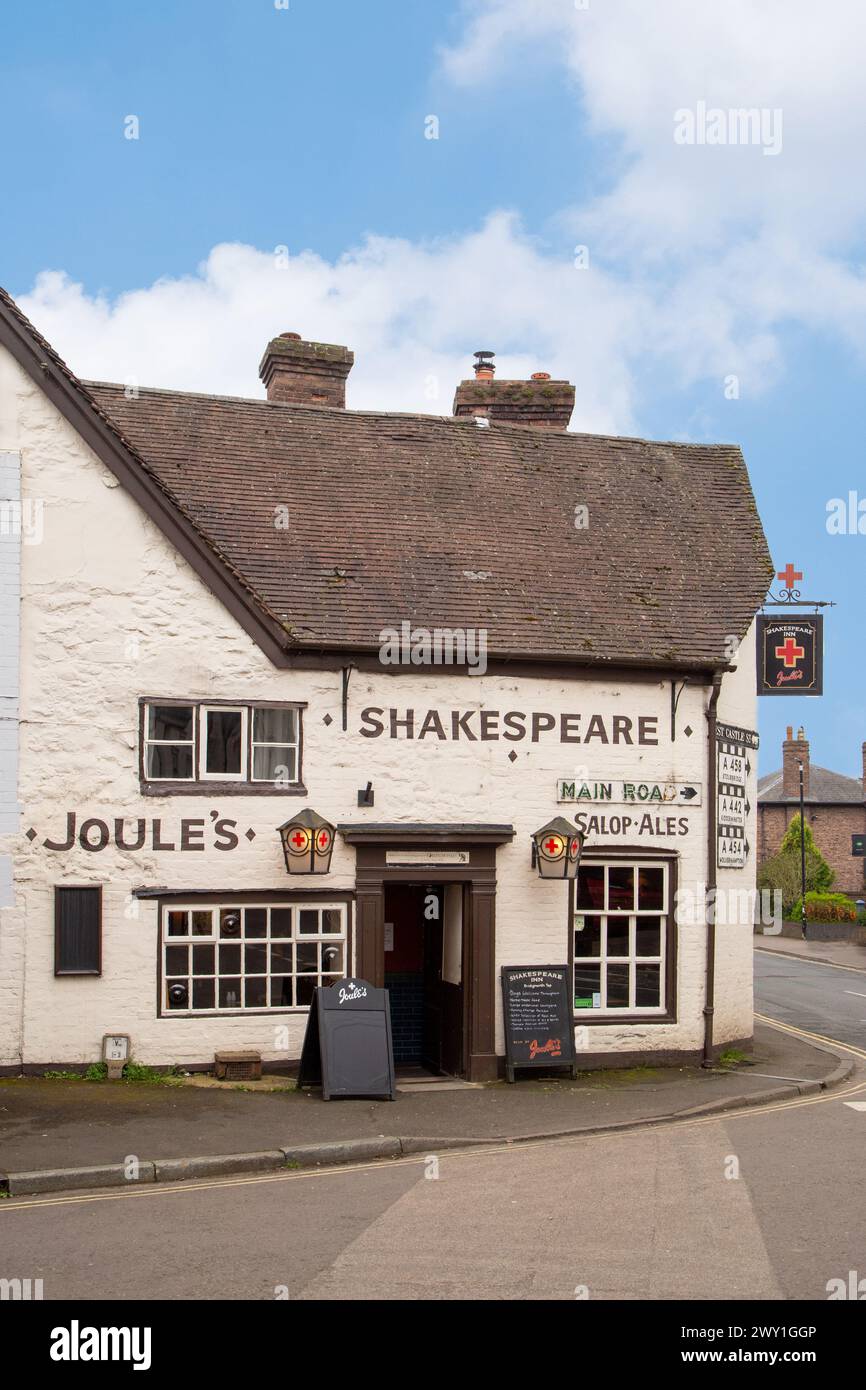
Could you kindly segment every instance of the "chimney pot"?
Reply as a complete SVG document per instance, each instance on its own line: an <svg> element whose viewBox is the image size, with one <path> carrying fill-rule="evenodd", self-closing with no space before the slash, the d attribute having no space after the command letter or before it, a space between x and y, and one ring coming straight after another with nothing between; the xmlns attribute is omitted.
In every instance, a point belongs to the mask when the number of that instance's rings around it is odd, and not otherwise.
<svg viewBox="0 0 866 1390"><path fill-rule="evenodd" d="M542 380L546 381L551 379L550 374L546 372L537 372L532 374L531 380Z"/></svg>
<svg viewBox="0 0 866 1390"><path fill-rule="evenodd" d="M300 405L317 405L345 409L345 383L354 361L354 354L346 346L304 340L298 333L286 332L269 341L259 368L259 374L265 385L269 401Z"/></svg>

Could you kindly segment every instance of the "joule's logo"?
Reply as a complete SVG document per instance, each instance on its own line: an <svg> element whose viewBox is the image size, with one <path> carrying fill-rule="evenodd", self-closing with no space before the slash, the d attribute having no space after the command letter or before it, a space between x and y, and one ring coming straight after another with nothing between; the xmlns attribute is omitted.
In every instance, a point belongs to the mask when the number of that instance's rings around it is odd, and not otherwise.
<svg viewBox="0 0 866 1390"><path fill-rule="evenodd" d="M365 997L367 996L367 989L350 980L348 990L344 987L340 988L338 997L340 1004Z"/></svg>

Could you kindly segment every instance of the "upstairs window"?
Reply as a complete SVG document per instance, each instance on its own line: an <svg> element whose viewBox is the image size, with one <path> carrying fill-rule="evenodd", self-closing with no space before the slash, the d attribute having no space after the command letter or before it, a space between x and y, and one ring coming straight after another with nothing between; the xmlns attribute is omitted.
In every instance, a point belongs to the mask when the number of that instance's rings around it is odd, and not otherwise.
<svg viewBox="0 0 866 1390"><path fill-rule="evenodd" d="M201 742L200 775L201 779L243 779L246 775L246 730L248 711L242 707L203 707L201 711Z"/></svg>
<svg viewBox="0 0 866 1390"><path fill-rule="evenodd" d="M205 790L301 793L301 726L303 705L250 705L246 704L144 701L142 723L142 789L164 793Z"/></svg>
<svg viewBox="0 0 866 1390"><path fill-rule="evenodd" d="M195 777L194 706L152 705L147 707L145 724L146 738L145 764L146 776L150 779L190 780Z"/></svg>
<svg viewBox="0 0 866 1390"><path fill-rule="evenodd" d="M290 783L298 780L300 710L280 708L258 708L253 711L251 780L258 782L269 782L284 779Z"/></svg>

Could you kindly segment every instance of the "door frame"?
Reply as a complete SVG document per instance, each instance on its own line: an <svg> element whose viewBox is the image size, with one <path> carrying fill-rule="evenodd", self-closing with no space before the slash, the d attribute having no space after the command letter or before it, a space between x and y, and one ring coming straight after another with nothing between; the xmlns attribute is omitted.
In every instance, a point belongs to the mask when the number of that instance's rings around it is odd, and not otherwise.
<svg viewBox="0 0 866 1390"><path fill-rule="evenodd" d="M464 1073L470 1081L491 1081L498 1077L498 1061L495 1048L495 910L496 888L495 859L497 845L509 842L515 834L511 825L468 827L397 825L356 825L338 827L348 843L356 845L356 973L376 987L384 987L384 889L387 882L464 883L463 958L463 1047ZM468 863L459 864L388 865L387 850L408 848L434 852L441 849L468 851Z"/></svg>

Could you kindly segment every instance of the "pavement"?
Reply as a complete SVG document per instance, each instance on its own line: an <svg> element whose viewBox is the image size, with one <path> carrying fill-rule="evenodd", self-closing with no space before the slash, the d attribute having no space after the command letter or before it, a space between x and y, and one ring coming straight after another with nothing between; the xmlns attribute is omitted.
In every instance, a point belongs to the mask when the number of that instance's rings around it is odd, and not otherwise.
<svg viewBox="0 0 866 1390"><path fill-rule="evenodd" d="M157 1182L238 1172L312 1167L494 1143L611 1133L812 1094L841 1083L850 1075L853 1063L828 1049L759 1022L747 1064L706 1070L692 1066L584 1072L575 1079L553 1076L480 1086L407 1084L395 1102L368 1100L321 1100L319 1093L289 1089L261 1092L231 1086L171 1085L25 1078L0 1080L0 1174L9 1195Z"/></svg>
<svg viewBox="0 0 866 1390"><path fill-rule="evenodd" d="M85 1321L153 1323L152 1300L290 1300L283 1315L271 1308L267 1327L288 1331L298 1323L298 1301L337 1303L352 1301L567 1300L584 1348L599 1331L594 1305L606 1300L696 1300L719 1328L742 1321L793 1330L817 1321L801 1305L786 1313L781 1299L826 1302L834 1284L848 1288L866 1275L866 1195L861 1182L866 1112L853 1108L865 1095L850 1084L768 1107L754 1106L708 1118L545 1142L445 1150L434 1161L423 1153L387 1161L80 1193L13 1198L0 1202L0 1274L44 1280L44 1300L84 1305L63 1313ZM620 1367L624 1345L657 1362L665 1343L626 1309L618 1314L623 1334L609 1348ZM829 1339L863 1336L857 1308L836 1307ZM250 1342L221 1327L213 1340L234 1370L234 1349L241 1347L250 1374ZM196 1348L202 1337L181 1310L170 1315ZM154 1356L175 1357L174 1345L154 1326ZM728 1316L712 1300L768 1300L758 1305L734 1303ZM832 1347L821 1340L818 1357L825 1370ZM792 1334L791 1350L815 1345Z"/></svg>
<svg viewBox="0 0 866 1390"><path fill-rule="evenodd" d="M791 956L798 959L836 965L849 969L857 969L866 972L866 947L852 942L843 942L808 940L778 936L758 935L755 939L755 949L775 954Z"/></svg>

